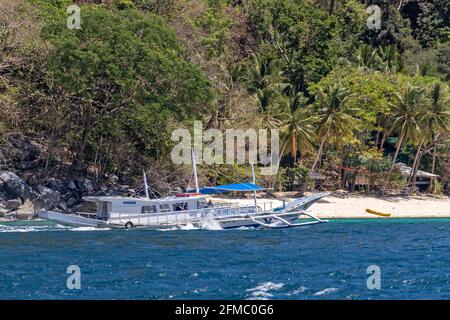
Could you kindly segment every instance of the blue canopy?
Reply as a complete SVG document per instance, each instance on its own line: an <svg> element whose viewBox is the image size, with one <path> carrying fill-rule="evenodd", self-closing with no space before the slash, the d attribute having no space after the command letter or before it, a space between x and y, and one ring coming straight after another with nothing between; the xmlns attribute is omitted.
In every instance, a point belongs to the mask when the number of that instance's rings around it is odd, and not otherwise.
<svg viewBox="0 0 450 320"><path fill-rule="evenodd" d="M235 183L237 184L232 184L224 185L213 187L203 187L198 190L202 194L214 194L228 192L239 192L260 191L264 189L260 186L256 185L252 183ZM190 192L196 190L189 190Z"/></svg>

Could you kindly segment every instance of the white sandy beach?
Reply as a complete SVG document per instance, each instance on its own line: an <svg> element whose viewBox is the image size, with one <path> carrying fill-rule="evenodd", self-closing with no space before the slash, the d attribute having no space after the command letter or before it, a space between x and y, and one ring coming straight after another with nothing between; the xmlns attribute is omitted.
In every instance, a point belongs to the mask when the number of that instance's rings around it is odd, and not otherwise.
<svg viewBox="0 0 450 320"><path fill-rule="evenodd" d="M314 204L307 211L321 218L387 218L381 217L365 212L366 209L371 209L380 212L392 214L389 218L437 218L450 217L450 199L446 197L416 196L399 196L379 197L364 195L340 193L335 193ZM258 202L261 203L268 201L272 201L274 207L281 206L282 201L271 198L258 198ZM253 199L230 199L230 201L237 202L243 204L253 204Z"/></svg>
<svg viewBox="0 0 450 320"><path fill-rule="evenodd" d="M387 218L367 213L365 209L371 209L375 211L392 214L389 218L443 218L450 217L450 198L442 196L441 197L431 196L397 196L379 197L361 194L353 194L336 192L322 199L311 206L307 211L321 218ZM249 205L253 204L253 198L238 198L218 199L214 197L212 198L217 201L238 203L242 205ZM272 198L258 198L258 205L263 207L265 202L272 202L272 208L282 206L283 201ZM0 217L0 221L10 221L12 217ZM288 196L284 194L286 200L294 200L293 196ZM21 218L27 220L26 216Z"/></svg>

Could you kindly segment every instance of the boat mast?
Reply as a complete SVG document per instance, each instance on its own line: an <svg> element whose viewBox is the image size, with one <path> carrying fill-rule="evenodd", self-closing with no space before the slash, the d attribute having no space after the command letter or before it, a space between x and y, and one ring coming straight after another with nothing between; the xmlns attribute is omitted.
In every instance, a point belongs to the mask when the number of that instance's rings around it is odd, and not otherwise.
<svg viewBox="0 0 450 320"><path fill-rule="evenodd" d="M144 169L143 171L144 183L145 195L148 200L149 198L148 187L146 174Z"/></svg>
<svg viewBox="0 0 450 320"><path fill-rule="evenodd" d="M254 169L254 164L252 163L250 163L251 167L252 179L254 185L256 186L256 181ZM253 190L253 195L254 201L255 211L257 211L257 203L256 190Z"/></svg>
<svg viewBox="0 0 450 320"><path fill-rule="evenodd" d="M194 150L192 148L192 159L193 171L195 186L196 193L199 193L199 189L198 180L196 164L196 159Z"/></svg>

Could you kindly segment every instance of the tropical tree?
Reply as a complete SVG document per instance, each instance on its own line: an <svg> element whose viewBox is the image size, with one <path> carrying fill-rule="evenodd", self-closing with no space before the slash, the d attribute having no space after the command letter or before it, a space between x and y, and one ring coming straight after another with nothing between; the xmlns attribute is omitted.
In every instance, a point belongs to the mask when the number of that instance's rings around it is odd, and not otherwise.
<svg viewBox="0 0 450 320"><path fill-rule="evenodd" d="M419 167L421 158L424 153L421 147L428 142L431 143L433 150L433 161L432 170L434 174L434 166L436 154L436 146L439 136L449 131L450 119L450 108L448 92L448 88L441 83L437 83L432 88L430 96L429 105L424 113L422 120L423 129L422 130L423 133L414 160L409 182L414 185L416 181L417 172Z"/></svg>
<svg viewBox="0 0 450 320"><path fill-rule="evenodd" d="M277 128L281 126L286 120L287 101L285 97L278 90L270 88L256 90L257 91L254 96L255 97L258 110L259 117L259 121L262 126L266 128Z"/></svg>
<svg viewBox="0 0 450 320"><path fill-rule="evenodd" d="M299 150L305 150L311 147L314 136L314 130L313 125L316 119L307 109L306 106L307 101L301 92L300 92L291 86L287 92L288 103L289 107L288 109L287 120L281 128L281 130L284 136L283 142L283 147L289 146L290 157L295 165L297 158L297 154ZM285 151L284 147L281 151Z"/></svg>
<svg viewBox="0 0 450 320"><path fill-rule="evenodd" d="M247 89L250 94L255 94L259 90L263 90L268 88L277 89L281 89L285 88L287 84L283 81L283 77L277 60L270 56L259 56L253 55L252 59L249 65L247 66L243 81Z"/></svg>
<svg viewBox="0 0 450 320"><path fill-rule="evenodd" d="M182 121L206 114L213 97L209 82L201 73L197 67L184 59L176 35L162 19L151 14L145 14L133 9L110 11L103 7L83 6L83 30L68 30L65 24L66 15L62 10L46 25L43 34L52 46L49 59L45 66L47 85L71 102L67 112L77 127L69 134L74 150L74 163L81 164L92 154L92 150L99 146L98 140L104 135L111 144L121 145L111 138L122 138L123 144L130 143L142 154L156 156L167 148L169 119Z"/></svg>
<svg viewBox="0 0 450 320"><path fill-rule="evenodd" d="M396 93L396 101L391 103L391 127L390 132L397 131L398 133L398 138L395 152L393 157L392 164L390 171L391 173L397 158L400 150L405 140L409 139L415 141L420 130L420 126L424 111L427 101L424 88L408 84L404 90Z"/></svg>
<svg viewBox="0 0 450 320"><path fill-rule="evenodd" d="M315 159L310 171L310 175L313 173L321 157L325 142L342 145L342 142L353 137L354 131L359 121L352 115L351 111L347 106L347 102L350 96L349 90L343 89L339 84L334 86L330 85L324 88L319 88L314 106L314 112L318 119L319 126L317 131L320 139L320 145Z"/></svg>

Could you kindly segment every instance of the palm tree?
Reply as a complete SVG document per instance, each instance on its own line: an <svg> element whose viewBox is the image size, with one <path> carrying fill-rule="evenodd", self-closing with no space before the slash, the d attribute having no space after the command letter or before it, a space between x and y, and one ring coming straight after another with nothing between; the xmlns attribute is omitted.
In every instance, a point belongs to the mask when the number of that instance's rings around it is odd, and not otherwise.
<svg viewBox="0 0 450 320"><path fill-rule="evenodd" d="M281 71L277 62L270 57L258 56L254 55L252 62L248 68L244 78L244 82L248 91L255 99L262 126L268 128L276 128L282 125L285 120L286 116L287 103L286 98L282 95L282 91L289 85L283 82L283 76Z"/></svg>
<svg viewBox="0 0 450 320"><path fill-rule="evenodd" d="M278 90L270 88L264 89L258 89L254 95L258 109L262 126L266 128L277 128L281 126L286 120L287 114L287 102L285 97Z"/></svg>
<svg viewBox="0 0 450 320"><path fill-rule="evenodd" d="M448 89L440 84L436 84L432 89L430 97L430 104L423 114L422 122L423 126L423 135L418 147L415 157L409 182L414 185L416 181L416 177L421 158L423 154L422 150L422 146L428 141L435 145L437 137L441 134L449 131L450 117L450 113ZM433 154L433 159L435 159L435 154Z"/></svg>
<svg viewBox="0 0 450 320"><path fill-rule="evenodd" d="M321 139L317 155L310 171L310 176L312 175L321 157L325 142L340 144L347 138L353 137L353 132L358 120L351 114L350 110L347 106L347 101L350 96L349 92L338 85L334 86L328 85L325 90L320 89L318 93L317 100L315 106L315 115L317 116L319 125L318 130L318 135Z"/></svg>
<svg viewBox="0 0 450 320"><path fill-rule="evenodd" d="M262 90L270 88L275 89L283 90L286 85L283 81L283 76L278 64L272 58L268 57L259 57L254 55L251 65L247 69L244 79L247 89L250 94L255 94L258 90Z"/></svg>
<svg viewBox="0 0 450 320"><path fill-rule="evenodd" d="M286 90L287 97L286 97L288 106L287 111L284 115L286 119L280 127L282 145L278 159L277 168L277 173L281 159L288 151L290 154L294 164L297 159L297 153L299 149L304 150L311 148L314 135L313 123L315 122L315 117L308 112L305 99L302 93L292 88L292 86ZM276 180L276 174L271 186L274 187Z"/></svg>
<svg viewBox="0 0 450 320"><path fill-rule="evenodd" d="M398 139L395 153L393 157L392 165L390 172L392 171L397 159L401 147L406 139L416 140L417 135L420 130L420 125L421 119L426 102L426 98L424 89L419 87L408 84L406 88L403 92L396 92L396 101L391 104L392 108L391 113L391 127L390 131L398 131Z"/></svg>
<svg viewBox="0 0 450 320"><path fill-rule="evenodd" d="M291 157L295 163L297 159L297 154L299 149L306 149L311 147L311 142L314 135L314 131L312 126L315 120L314 116L310 115L306 109L306 100L302 93L293 86L289 86L285 91L287 95L289 109L288 107L287 121L281 128L281 130L284 135L284 139L286 146L289 141L289 149Z"/></svg>

